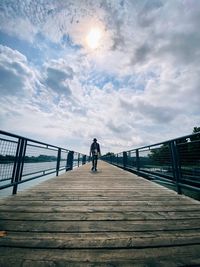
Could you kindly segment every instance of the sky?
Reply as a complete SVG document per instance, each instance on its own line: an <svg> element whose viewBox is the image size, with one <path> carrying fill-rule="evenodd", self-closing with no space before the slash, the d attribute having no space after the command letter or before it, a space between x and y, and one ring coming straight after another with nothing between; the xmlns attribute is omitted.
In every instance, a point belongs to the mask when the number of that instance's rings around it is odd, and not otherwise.
<svg viewBox="0 0 200 267"><path fill-rule="evenodd" d="M44 0L0 0L0 129L30 138L84 153L88 153L90 144L95 136L101 146L102 154L109 152L118 152L156 143L192 133L193 127L200 125L200 0L194 0Z"/></svg>

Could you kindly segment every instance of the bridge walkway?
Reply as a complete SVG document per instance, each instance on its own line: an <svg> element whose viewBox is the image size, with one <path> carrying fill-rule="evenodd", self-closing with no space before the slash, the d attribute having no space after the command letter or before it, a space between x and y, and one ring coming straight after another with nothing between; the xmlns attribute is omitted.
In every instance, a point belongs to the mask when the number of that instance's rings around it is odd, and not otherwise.
<svg viewBox="0 0 200 267"><path fill-rule="evenodd" d="M14 196L8 197L0 201L0 266L5 267L30 267L57 266L61 267L72 266L167 266L200 266L200 202L184 196L178 195L173 191L99 160L99 169L97 173L91 172L88 164L42 183L28 190L21 192Z"/></svg>

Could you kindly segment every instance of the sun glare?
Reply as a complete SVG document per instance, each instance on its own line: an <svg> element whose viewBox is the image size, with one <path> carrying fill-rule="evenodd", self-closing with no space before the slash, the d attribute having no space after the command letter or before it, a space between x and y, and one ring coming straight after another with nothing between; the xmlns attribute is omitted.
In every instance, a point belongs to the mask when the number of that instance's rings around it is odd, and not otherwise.
<svg viewBox="0 0 200 267"><path fill-rule="evenodd" d="M99 46L101 37L102 37L102 33L100 29L98 28L92 28L89 32L86 38L87 43L90 48L93 49L97 48Z"/></svg>

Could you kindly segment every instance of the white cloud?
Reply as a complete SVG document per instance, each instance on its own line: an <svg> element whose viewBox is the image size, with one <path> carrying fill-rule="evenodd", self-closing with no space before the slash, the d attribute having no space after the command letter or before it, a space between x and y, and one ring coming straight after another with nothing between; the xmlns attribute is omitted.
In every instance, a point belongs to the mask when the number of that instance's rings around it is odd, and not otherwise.
<svg viewBox="0 0 200 267"><path fill-rule="evenodd" d="M0 94L5 95L3 96L10 95L20 95L33 92L35 85L35 81L37 74L37 70L35 73L32 69L28 64L26 57L22 55L22 54L15 50L13 50L8 47L0 45L0 76L1 80L0 87Z"/></svg>
<svg viewBox="0 0 200 267"><path fill-rule="evenodd" d="M95 136L101 142L104 153L110 150L115 152L183 135L191 132L193 127L199 125L200 74L200 31L200 2L194 1L166 1L162 0L140 1L63 1L42 2L38 1L3 2L0 16L1 30L11 35L15 35L32 43L34 47L38 45L35 41L39 32L51 43L39 48L53 50L54 54L47 53L48 56L41 66L32 65L23 54L18 51L5 46L0 46L0 70L1 80L0 84L1 104L0 110L1 120L1 126L5 129L66 147L72 149L88 152L89 143ZM97 25L102 29L104 36L98 49L91 51L85 44L85 39L89 28ZM70 45L63 37L70 39Z"/></svg>

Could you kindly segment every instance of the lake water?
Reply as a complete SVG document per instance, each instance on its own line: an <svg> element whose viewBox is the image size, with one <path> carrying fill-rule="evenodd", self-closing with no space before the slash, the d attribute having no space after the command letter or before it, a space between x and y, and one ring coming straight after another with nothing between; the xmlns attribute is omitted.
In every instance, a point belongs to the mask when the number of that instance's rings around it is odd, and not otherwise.
<svg viewBox="0 0 200 267"><path fill-rule="evenodd" d="M43 173L43 170L48 170L46 173L50 172L56 169L56 161L54 162L48 162L30 163L26 163L24 164L23 173L24 177L22 177L22 180L33 177L39 175ZM48 174L39 178L34 179L18 185L18 192L23 190L28 189L38 184L43 182L56 176L56 172L55 172L51 174ZM2 179L9 178L12 176L13 167L13 163L9 164L0 164L0 186L5 185L10 183L10 180L4 181L2 181ZM0 198L12 195L12 191L13 187L11 187L4 189L0 190ZM65 167L66 162L62 161L60 167ZM65 170L63 170L58 172L61 174L65 172ZM36 174L32 173L35 172L40 172Z"/></svg>

